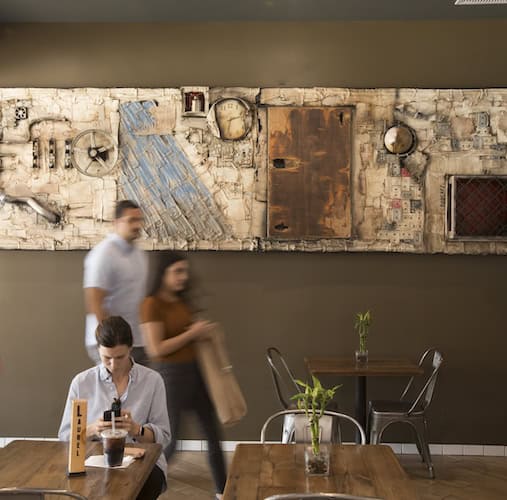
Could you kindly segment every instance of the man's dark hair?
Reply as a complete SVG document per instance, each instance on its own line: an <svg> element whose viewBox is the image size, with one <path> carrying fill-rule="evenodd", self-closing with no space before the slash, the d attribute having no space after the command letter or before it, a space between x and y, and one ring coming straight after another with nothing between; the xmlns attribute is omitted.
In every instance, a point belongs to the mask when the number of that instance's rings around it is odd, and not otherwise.
<svg viewBox="0 0 507 500"><path fill-rule="evenodd" d="M117 202L117 203L115 207L115 213L114 215L115 219L119 219L123 216L125 211L129 209L140 209L139 205L134 202L130 200L124 200Z"/></svg>
<svg viewBox="0 0 507 500"><path fill-rule="evenodd" d="M127 345L128 347L132 347L133 343L132 331L130 325L121 316L112 316L105 319L100 323L98 325L95 332L96 339L99 346L111 348L120 345Z"/></svg>

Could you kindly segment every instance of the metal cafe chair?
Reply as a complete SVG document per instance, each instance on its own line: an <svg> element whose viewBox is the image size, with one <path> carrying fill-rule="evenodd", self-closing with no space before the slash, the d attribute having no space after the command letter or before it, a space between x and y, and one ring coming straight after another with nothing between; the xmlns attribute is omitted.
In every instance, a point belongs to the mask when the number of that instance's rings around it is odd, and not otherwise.
<svg viewBox="0 0 507 500"><path fill-rule="evenodd" d="M0 499L5 500L44 500L47 494L53 497L68 497L80 500L87 500L87 498L81 495L68 490L37 488L0 488Z"/></svg>
<svg viewBox="0 0 507 500"><path fill-rule="evenodd" d="M411 400L406 400L407 395L413 385L414 377L410 379L399 400L394 401L374 400L370 401L368 422L370 443L377 444L381 442L382 435L386 428L392 424L398 422L409 424L416 433L416 444L423 461L427 465L429 474L432 480L435 476L427 436L427 428L426 411L431 403L438 374L443 361L442 353L431 347L422 356L419 362L419 367L428 367L429 373L415 399ZM431 359L431 367L427 366Z"/></svg>
<svg viewBox="0 0 507 500"><path fill-rule="evenodd" d="M295 376L289 367L280 351L275 347L269 347L266 351L266 357L271 373L276 395L282 410L297 409L296 404L291 400L291 396L300 392L301 388L297 385ZM298 415L291 412L285 415L283 421L281 443L289 443L294 441L298 417ZM331 418L323 417L321 420L321 425L325 434L330 434L332 442L341 442L341 430L337 422ZM328 406L332 411L337 408L336 404Z"/></svg>
<svg viewBox="0 0 507 500"><path fill-rule="evenodd" d="M305 410L291 409L277 412L270 416L265 422L261 430L260 441L261 443L265 443L265 437L267 429L271 422L277 418L291 414L295 416L303 415L301 421L306 423L306 417ZM366 435L361 425L354 418L342 413L325 410L324 415L336 421L346 420L352 423L359 430L361 437L361 443L362 445L366 444ZM300 426L296 425L295 430L295 442L297 443L304 442L304 425ZM328 432L326 433L323 427L321 439L321 442L334 442L332 433Z"/></svg>
<svg viewBox="0 0 507 500"><path fill-rule="evenodd" d="M280 351L275 347L269 347L266 351L266 357L270 370L275 390L276 395L282 409L286 410L291 409L296 409L295 403L291 401L291 396L301 391L295 380L295 376L288 366ZM283 443L288 443L292 441L294 437L295 427L295 415L291 413L284 416L281 441Z"/></svg>
<svg viewBox="0 0 507 500"><path fill-rule="evenodd" d="M300 389L296 382L296 379L293 373L288 366L280 351L275 347L269 347L266 351L266 359L271 369L271 373L276 394L282 408L287 409L294 406L294 403L290 399L293 394L300 392Z"/></svg>
<svg viewBox="0 0 507 500"><path fill-rule="evenodd" d="M335 493L291 493L289 494L276 494L265 498L264 500L320 500L324 499L339 500L382 500L376 497L371 497L357 496L345 494Z"/></svg>

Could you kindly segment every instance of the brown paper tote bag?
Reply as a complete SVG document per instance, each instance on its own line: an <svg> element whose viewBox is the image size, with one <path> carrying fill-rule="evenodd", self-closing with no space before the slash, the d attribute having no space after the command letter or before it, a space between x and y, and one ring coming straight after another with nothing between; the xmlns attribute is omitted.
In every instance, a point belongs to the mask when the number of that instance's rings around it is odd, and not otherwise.
<svg viewBox="0 0 507 500"><path fill-rule="evenodd" d="M211 399L213 403L219 420L223 425L228 426L233 425L240 421L247 413L247 407L246 402L233 372L231 364L225 346L225 340L223 331L218 324L210 339L203 340L196 342L197 357L200 365L201 371Z"/></svg>

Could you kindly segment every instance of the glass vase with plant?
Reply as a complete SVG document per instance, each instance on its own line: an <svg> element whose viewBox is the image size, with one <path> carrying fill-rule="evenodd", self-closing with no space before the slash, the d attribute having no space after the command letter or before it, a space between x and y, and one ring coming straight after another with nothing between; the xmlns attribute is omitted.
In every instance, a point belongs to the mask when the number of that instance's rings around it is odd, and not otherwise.
<svg viewBox="0 0 507 500"><path fill-rule="evenodd" d="M367 362L368 358L367 340L369 331L369 328L371 324L371 315L369 310L364 313L356 313L356 321L354 326L359 336L359 348L355 354L357 363L362 363Z"/></svg>
<svg viewBox="0 0 507 500"><path fill-rule="evenodd" d="M320 440L321 431L320 424L320 420L327 406L334 396L336 391L342 385L337 385L330 389L324 388L317 377L312 376L312 380L313 386L296 379L297 384L302 388L301 392L291 397L297 401L298 408L304 410L308 423L311 445L305 449L305 469L307 474L314 475L325 475L329 474L329 453L327 448L322 450Z"/></svg>

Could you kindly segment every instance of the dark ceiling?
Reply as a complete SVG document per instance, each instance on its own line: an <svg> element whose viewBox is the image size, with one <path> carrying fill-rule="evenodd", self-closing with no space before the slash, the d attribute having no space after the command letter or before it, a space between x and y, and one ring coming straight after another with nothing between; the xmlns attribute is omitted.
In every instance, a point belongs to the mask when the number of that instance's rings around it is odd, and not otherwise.
<svg viewBox="0 0 507 500"><path fill-rule="evenodd" d="M487 6L454 6L454 0L0 0L0 22L176 22L229 21L335 21L358 20L414 20L507 18L507 5Z"/></svg>

